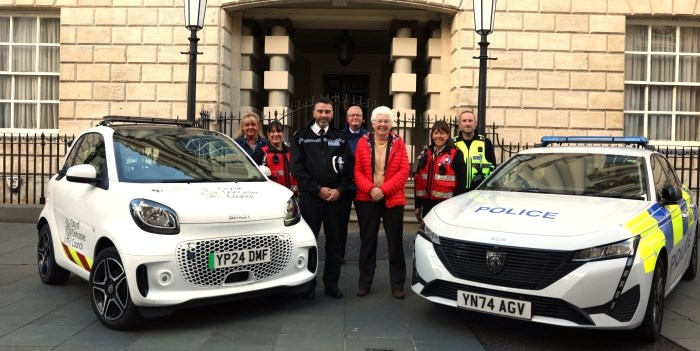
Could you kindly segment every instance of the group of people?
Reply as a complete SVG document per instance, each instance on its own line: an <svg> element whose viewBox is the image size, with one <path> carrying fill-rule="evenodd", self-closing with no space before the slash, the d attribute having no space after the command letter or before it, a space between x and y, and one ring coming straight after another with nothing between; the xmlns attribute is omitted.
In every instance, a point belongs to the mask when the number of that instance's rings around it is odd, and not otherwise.
<svg viewBox="0 0 700 351"><path fill-rule="evenodd" d="M325 237L325 259L323 277L324 293L333 298L344 298L338 285L342 264L344 263L350 213L354 202L360 230L359 278L357 296L365 296L370 293L376 268L376 257L379 228L382 222L387 239L391 293L396 299L403 299L406 269L403 247L403 219L406 202L405 186L411 170L405 144L402 138L392 130L392 110L384 105L372 110L370 120L372 131L365 129L363 111L359 106L350 106L347 111L345 130L338 130L331 125L334 111L331 100L322 98L317 100L312 111L313 120L292 135L289 147L284 142L284 128L280 122L274 121L268 125L268 140L260 135L260 119L255 113L248 113L242 117L240 134L235 140L258 164L267 166L271 172L271 179L289 188L298 195L301 214L317 238L322 224ZM460 114L460 131L457 137L451 138L449 124L444 121L436 121L430 131L431 142L420 155L414 175L415 183L415 216L420 221L439 202L470 190L490 173L496 163L493 145L489 139L475 133L477 123L473 112L465 111ZM306 299L315 299L316 280L302 297Z"/></svg>

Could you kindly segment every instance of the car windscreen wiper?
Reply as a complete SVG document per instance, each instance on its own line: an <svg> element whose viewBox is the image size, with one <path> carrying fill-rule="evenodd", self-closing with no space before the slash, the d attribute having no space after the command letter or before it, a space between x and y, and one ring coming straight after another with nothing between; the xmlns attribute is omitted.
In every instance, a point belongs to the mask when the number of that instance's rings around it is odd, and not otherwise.
<svg viewBox="0 0 700 351"><path fill-rule="evenodd" d="M646 200L645 196L641 195L633 195L627 194L611 193L592 192L590 193L584 193L580 195L598 197L613 198L620 199L641 200Z"/></svg>
<svg viewBox="0 0 700 351"><path fill-rule="evenodd" d="M191 179L166 179L158 181L160 183L198 183L217 182L221 182L225 180L220 179L207 179L203 178L195 179L189 178Z"/></svg>

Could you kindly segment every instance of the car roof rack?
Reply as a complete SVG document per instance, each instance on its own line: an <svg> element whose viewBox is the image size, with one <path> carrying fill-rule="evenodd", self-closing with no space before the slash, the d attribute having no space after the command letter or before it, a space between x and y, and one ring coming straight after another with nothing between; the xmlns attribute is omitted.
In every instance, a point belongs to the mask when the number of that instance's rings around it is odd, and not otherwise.
<svg viewBox="0 0 700 351"><path fill-rule="evenodd" d="M541 144L537 144L536 147L545 147L552 144L556 144L560 145L567 144L619 144L630 145L651 150L654 150L654 146L649 145L649 138L637 136L543 136L541 140Z"/></svg>
<svg viewBox="0 0 700 351"><path fill-rule="evenodd" d="M100 125L107 126L114 122L139 123L160 124L164 124L182 126L193 126L194 122L190 120L182 119L172 119L149 117L120 116L113 116L109 115L103 117L103 120L98 124Z"/></svg>

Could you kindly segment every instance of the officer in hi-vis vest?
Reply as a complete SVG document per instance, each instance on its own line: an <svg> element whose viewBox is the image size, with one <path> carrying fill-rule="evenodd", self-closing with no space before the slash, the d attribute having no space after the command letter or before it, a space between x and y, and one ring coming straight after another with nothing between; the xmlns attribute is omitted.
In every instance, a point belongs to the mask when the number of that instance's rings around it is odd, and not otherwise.
<svg viewBox="0 0 700 351"><path fill-rule="evenodd" d="M466 182L467 190L472 190L484 180L494 169L496 165L495 153L493 145L490 139L483 135L476 135L477 122L474 113L470 111L464 111L460 114L459 121L459 133L453 140L456 147L463 153L466 166Z"/></svg>

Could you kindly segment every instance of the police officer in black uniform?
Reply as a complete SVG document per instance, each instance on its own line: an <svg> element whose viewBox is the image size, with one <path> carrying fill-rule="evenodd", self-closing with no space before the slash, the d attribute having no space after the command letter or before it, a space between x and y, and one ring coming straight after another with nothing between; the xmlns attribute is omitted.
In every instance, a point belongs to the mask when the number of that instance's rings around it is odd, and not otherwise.
<svg viewBox="0 0 700 351"><path fill-rule="evenodd" d="M343 192L352 184L353 156L345 133L332 127L330 123L333 117L333 107L330 100L322 98L315 103L313 113L314 120L293 134L291 145L291 174L297 179L299 188L299 198L301 215L308 224L317 238L322 223L326 240L325 245L325 261L323 277L325 294L333 298L343 298L343 294L338 285L340 275L342 254L340 248L339 235L342 226L349 225L339 220L343 212L343 204L339 200ZM303 297L307 299L315 299L315 280L310 289Z"/></svg>

